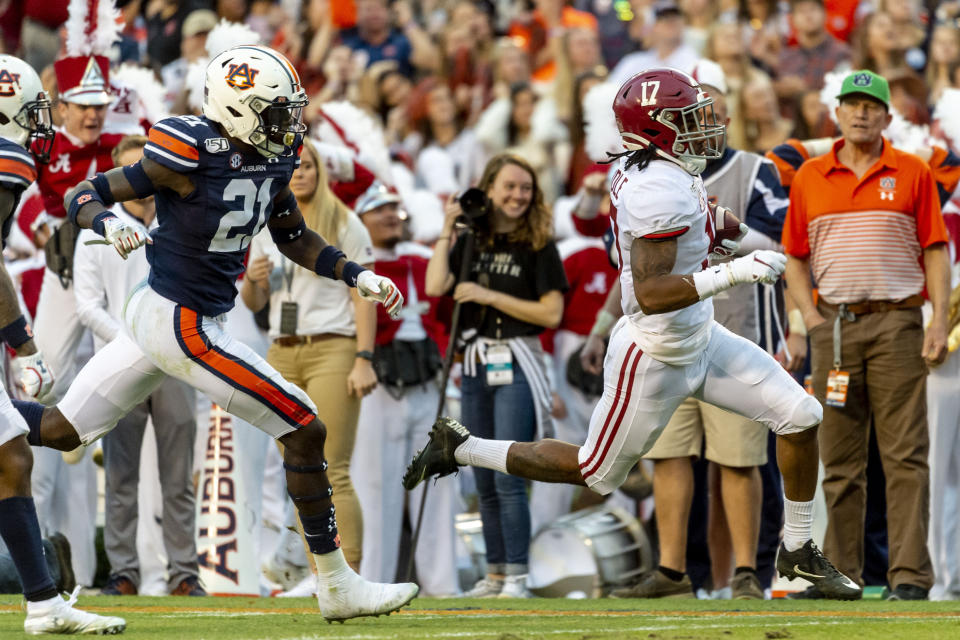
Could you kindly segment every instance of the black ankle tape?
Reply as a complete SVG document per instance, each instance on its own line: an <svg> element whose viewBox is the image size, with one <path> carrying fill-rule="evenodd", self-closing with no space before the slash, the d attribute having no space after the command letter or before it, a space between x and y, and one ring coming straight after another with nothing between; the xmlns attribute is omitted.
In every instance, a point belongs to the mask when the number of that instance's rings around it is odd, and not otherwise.
<svg viewBox="0 0 960 640"><path fill-rule="evenodd" d="M327 461L325 459L321 465L310 465L304 466L294 465L283 461L283 466L285 470L297 473L318 473L325 472L328 467Z"/></svg>
<svg viewBox="0 0 960 640"><path fill-rule="evenodd" d="M317 502L327 500L331 498L333 491L331 486L325 494L321 494L309 496L296 496L292 494L289 494L292 501L296 504Z"/></svg>

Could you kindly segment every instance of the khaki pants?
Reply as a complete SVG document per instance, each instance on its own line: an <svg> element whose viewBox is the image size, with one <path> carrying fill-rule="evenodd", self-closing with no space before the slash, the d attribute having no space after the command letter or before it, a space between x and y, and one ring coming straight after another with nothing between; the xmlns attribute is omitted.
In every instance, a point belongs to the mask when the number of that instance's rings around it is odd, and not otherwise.
<svg viewBox="0 0 960 640"><path fill-rule="evenodd" d="M888 580L891 588L906 583L929 589L934 579L927 547L929 508L928 435L926 397L926 367L921 356L923 333L920 309L904 309L858 316L854 322L842 322L842 370L851 374L846 404L841 408L824 405L824 417L819 429L820 456L825 467L824 490L829 518L823 550L841 572L861 584L864 559L864 530L868 436L872 417L886 480L886 490L889 555ZM813 384L816 397L823 403L828 373L833 367L833 327L836 311L821 304L819 310L828 321L810 332Z"/></svg>
<svg viewBox="0 0 960 640"><path fill-rule="evenodd" d="M350 463L355 442L360 405L360 399L347 393L346 381L354 363L356 351L355 337L339 336L304 345L288 347L272 344L267 352L267 361L288 381L304 390L317 407L317 415L326 427L327 432L324 451L328 466L328 476L333 488L333 499L344 556L351 565L359 566L362 555L363 525L360 506L350 478Z"/></svg>

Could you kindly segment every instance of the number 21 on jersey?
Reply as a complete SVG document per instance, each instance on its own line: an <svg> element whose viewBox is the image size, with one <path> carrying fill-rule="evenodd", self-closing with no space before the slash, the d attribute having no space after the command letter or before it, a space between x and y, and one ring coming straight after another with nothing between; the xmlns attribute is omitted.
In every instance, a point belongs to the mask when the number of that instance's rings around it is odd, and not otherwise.
<svg viewBox="0 0 960 640"><path fill-rule="evenodd" d="M207 249L212 252L233 252L246 250L251 240L265 225L265 212L270 199L270 188L274 178L266 178L258 189L253 179L232 179L224 189L223 200L226 203L239 201L241 209L228 211L220 220L219 226Z"/></svg>

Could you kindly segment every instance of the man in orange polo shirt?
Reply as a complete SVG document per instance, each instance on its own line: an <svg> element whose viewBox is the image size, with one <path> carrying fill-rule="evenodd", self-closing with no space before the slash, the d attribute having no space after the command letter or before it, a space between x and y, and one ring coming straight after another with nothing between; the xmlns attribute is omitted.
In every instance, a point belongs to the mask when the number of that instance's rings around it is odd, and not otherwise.
<svg viewBox="0 0 960 640"><path fill-rule="evenodd" d="M890 122L888 82L870 71L854 71L843 82L836 114L843 137L834 144L831 152L802 164L794 178L782 241L788 257L786 276L789 292L799 308L810 337L814 391L824 405L824 418L819 431L820 453L826 472L823 484L829 519L823 550L843 573L861 582L868 435L872 416L887 482L890 599L926 599L934 577L926 545L929 502L928 441L925 396L927 367L941 363L946 355L949 284L947 238L934 179L928 166L919 157L896 150L880 134ZM934 307L933 318L925 336L920 312L924 287ZM819 291L819 301L813 301L811 274ZM812 587L803 596L818 597Z"/></svg>

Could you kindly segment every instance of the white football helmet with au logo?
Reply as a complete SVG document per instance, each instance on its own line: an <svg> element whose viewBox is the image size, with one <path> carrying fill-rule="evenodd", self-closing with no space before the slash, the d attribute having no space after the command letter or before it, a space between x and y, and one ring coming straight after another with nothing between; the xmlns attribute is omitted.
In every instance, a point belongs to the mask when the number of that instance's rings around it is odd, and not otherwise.
<svg viewBox="0 0 960 640"><path fill-rule="evenodd" d="M35 70L21 59L0 53L0 136L32 150L39 161L44 162L48 161L54 135L51 116L51 103Z"/></svg>
<svg viewBox="0 0 960 640"><path fill-rule="evenodd" d="M203 113L208 118L221 124L229 135L250 144L267 158L292 154L296 135L307 131L302 119L302 110L309 101L301 86L299 76L290 62L281 54L264 46L244 45L227 50L211 60L207 67Z"/></svg>

